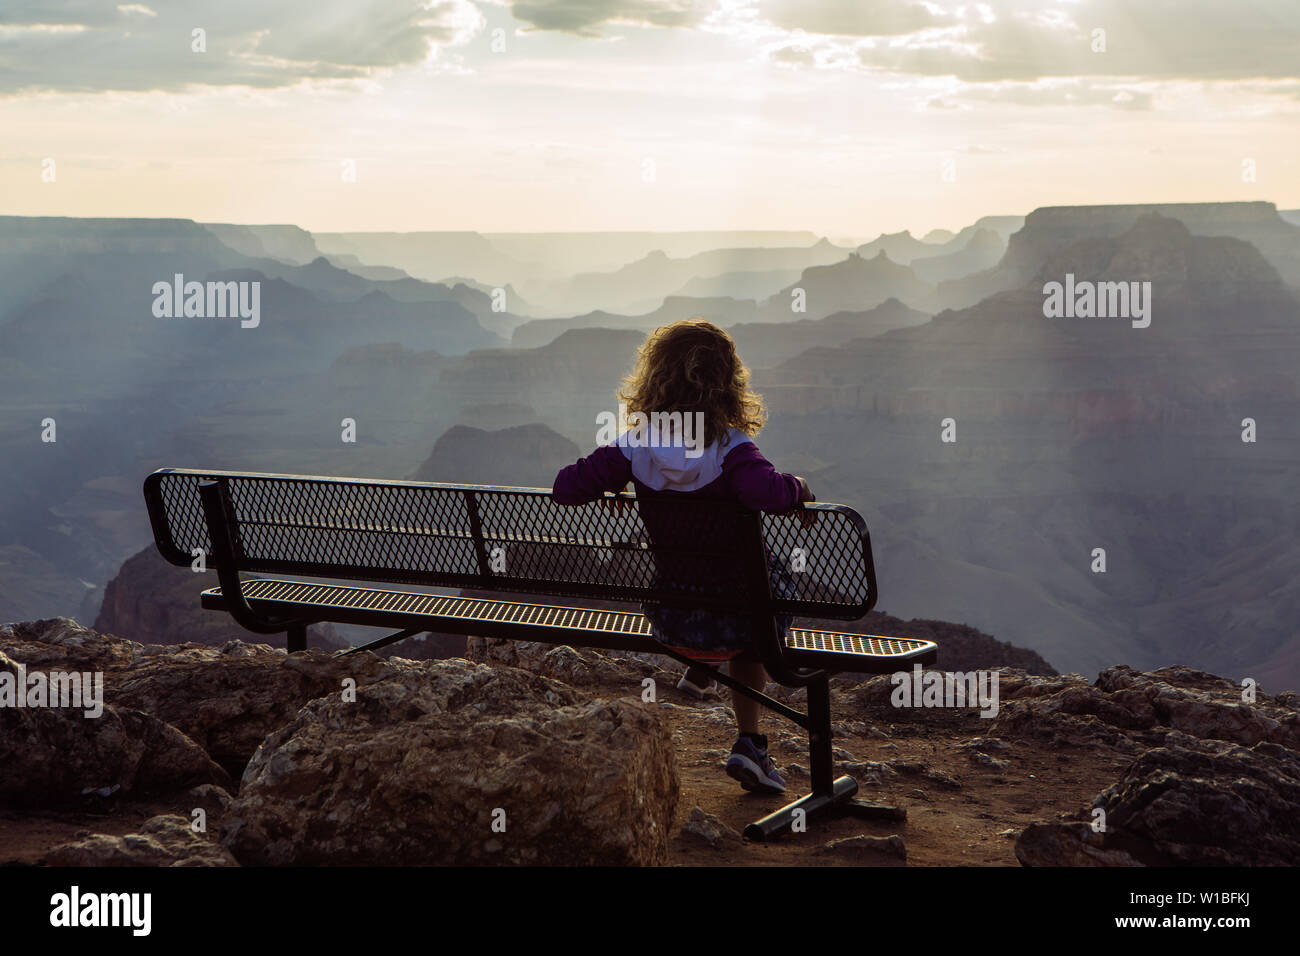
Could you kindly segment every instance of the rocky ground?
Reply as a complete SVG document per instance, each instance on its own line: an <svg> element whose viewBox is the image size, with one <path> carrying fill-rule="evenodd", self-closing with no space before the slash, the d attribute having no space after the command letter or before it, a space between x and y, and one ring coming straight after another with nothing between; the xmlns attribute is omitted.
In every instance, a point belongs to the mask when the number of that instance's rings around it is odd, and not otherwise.
<svg viewBox="0 0 1300 956"><path fill-rule="evenodd" d="M861 783L860 798L906 808L906 822L812 821L808 831L765 845L744 841L738 831L785 800L744 794L720 769L735 732L725 699L697 702L674 689L679 668L664 659L471 639L467 660L417 661L360 654L342 660L318 649L289 656L264 644L144 645L60 619L0 627L0 671L103 671L106 707L98 720L56 708L0 709L0 864L227 865L426 863L725 865L1296 865L1300 855L1300 704L1295 695L1259 695L1251 704L1230 681L1178 667L1146 673L1110 667L1095 680L999 668L1000 710L992 719L970 710L893 707L889 678L833 681L836 760ZM773 752L796 794L807 790L807 742L798 728L769 716ZM646 678L654 682L655 701L643 700ZM802 692L773 691L798 705Z"/></svg>

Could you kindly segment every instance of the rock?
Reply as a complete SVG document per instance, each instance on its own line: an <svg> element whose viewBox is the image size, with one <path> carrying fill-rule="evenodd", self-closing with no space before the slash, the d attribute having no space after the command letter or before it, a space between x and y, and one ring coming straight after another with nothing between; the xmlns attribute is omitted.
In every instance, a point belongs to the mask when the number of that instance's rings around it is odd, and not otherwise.
<svg viewBox="0 0 1300 956"><path fill-rule="evenodd" d="M1286 696L1258 694L1254 704L1243 703L1241 688L1224 679L1185 667L1166 667L1147 673L1120 666L1105 669L1092 685L1076 674L1057 678L1022 677L1002 683L1002 708L994 723L1003 733L1049 738L1060 743L1091 744L1102 743L1135 753L1160 744L1171 730L1196 738L1222 740L1249 746L1264 740L1300 750L1300 715Z"/></svg>
<svg viewBox="0 0 1300 956"><path fill-rule="evenodd" d="M125 666L143 654L144 644L107 636L83 626L70 618L54 618L29 622L0 624L0 648L14 660L23 663L29 670L104 671Z"/></svg>
<svg viewBox="0 0 1300 956"><path fill-rule="evenodd" d="M930 768L922 762L908 761L891 761L884 764L893 772L906 775L919 776L943 789L955 790L961 788L961 783L945 773Z"/></svg>
<svg viewBox="0 0 1300 956"><path fill-rule="evenodd" d="M369 865L464 864L615 865L664 863L678 794L676 762L665 720L657 707L627 700L593 701L573 689L527 671L451 659L426 663L360 689L355 703L344 703L336 694L313 701L263 743L245 770L238 797L222 823L222 842L246 865Z"/></svg>
<svg viewBox="0 0 1300 956"><path fill-rule="evenodd" d="M706 844L712 848L716 848L726 843L740 843L742 839L741 834L725 824L720 819L697 806L692 809L688 818L681 828L681 835Z"/></svg>
<svg viewBox="0 0 1300 956"><path fill-rule="evenodd" d="M155 816L145 822L137 833L120 836L93 834L75 842L56 846L47 854L45 863L52 866L80 867L187 866L238 866L228 850L195 832L183 817L176 815Z"/></svg>
<svg viewBox="0 0 1300 956"><path fill-rule="evenodd" d="M230 641L217 647L194 643L147 645L96 632L65 618L0 626L0 649L33 670L103 671L105 698L120 709L139 710L175 727L209 753L236 780L255 749L270 732L287 723L302 705L317 697L342 691L344 678L352 678L361 686L417 665L399 660L386 661L365 653L342 658L318 649L290 656L265 644Z"/></svg>
<svg viewBox="0 0 1300 956"><path fill-rule="evenodd" d="M654 663L663 659L650 655L617 652L494 638L472 636L467 639L466 659L520 668L578 687L606 684L619 684L639 690L642 680L656 673L663 665Z"/></svg>
<svg viewBox="0 0 1300 956"><path fill-rule="evenodd" d="M869 736L873 730L866 722L859 720L849 720L832 724L832 736L837 737L848 737Z"/></svg>
<svg viewBox="0 0 1300 956"><path fill-rule="evenodd" d="M871 761L845 761L838 764L840 772L853 776L859 783L874 786L879 786L883 784L886 777L894 775L893 769L886 763Z"/></svg>
<svg viewBox="0 0 1300 956"><path fill-rule="evenodd" d="M73 807L84 803L87 798L170 794L204 783L231 786L229 775L209 758L206 752L182 732L148 714L107 704L98 717L85 717L85 710L54 707L0 708L0 805ZM17 675L17 664L0 650L0 671Z"/></svg>
<svg viewBox="0 0 1300 956"><path fill-rule="evenodd" d="M1117 783L1099 795L1095 803L1105 811L1105 832L1095 832L1090 823L1045 824L1028 828L1016 844L1016 855L1024 865L1293 866L1300 864L1300 820L1294 812L1300 801L1300 754L1278 745L1260 742L1249 748L1220 741L1182 737L1184 745L1155 748L1138 757Z"/></svg>
<svg viewBox="0 0 1300 956"><path fill-rule="evenodd" d="M212 784L205 784L187 791L186 797L192 817L192 810L202 809L206 815L208 829L214 829L214 824L218 822L233 803L234 799L227 790Z"/></svg>
<svg viewBox="0 0 1300 956"><path fill-rule="evenodd" d="M1008 762L993 757L981 751L975 750L971 750L967 752L968 759L975 765L987 767L991 769L1000 770L1008 768Z"/></svg>
<svg viewBox="0 0 1300 956"><path fill-rule="evenodd" d="M219 648L195 645L155 646L121 671L105 676L114 700L154 715L184 731L236 778L266 736L290 721L301 706L314 699L342 693L345 679L352 678L358 689L419 665L400 659L381 659L367 652L341 657L317 649L290 655L266 645L231 642Z"/></svg>
<svg viewBox="0 0 1300 956"><path fill-rule="evenodd" d="M1093 831L1091 824L1083 822L1053 824L1031 824L1022 831L1016 841L1014 853L1023 866L1140 866L1145 864L1132 851L1142 849L1123 834L1115 834L1107 844L1102 835Z"/></svg>
<svg viewBox="0 0 1300 956"><path fill-rule="evenodd" d="M823 846L821 852L855 859L885 856L905 860L907 855L905 844L901 836L895 835L884 837L864 835L832 840Z"/></svg>
<svg viewBox="0 0 1300 956"><path fill-rule="evenodd" d="M935 771L931 770L924 773L923 778L943 789L952 790L962 789L962 785L958 780L940 771Z"/></svg>

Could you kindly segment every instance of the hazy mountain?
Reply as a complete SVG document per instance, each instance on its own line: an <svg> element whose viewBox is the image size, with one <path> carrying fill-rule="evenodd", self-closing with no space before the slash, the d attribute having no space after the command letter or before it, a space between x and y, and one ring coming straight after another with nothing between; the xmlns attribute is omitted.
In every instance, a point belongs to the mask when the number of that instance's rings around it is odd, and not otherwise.
<svg viewBox="0 0 1300 956"><path fill-rule="evenodd" d="M534 264L526 263L500 251L490 240L475 232L426 232L412 233L361 232L357 233L313 233L313 239L325 255L345 254L354 256L366 263L398 268L412 276L429 281L436 282L447 276L458 275L470 276L491 286L499 286L542 271Z"/></svg>
<svg viewBox="0 0 1300 956"><path fill-rule="evenodd" d="M1291 687L1300 686L1297 507L1292 485L1300 449L1300 313L1272 259L1285 263L1295 230L1266 203L1178 207L1197 226L1100 207L1035 210L994 267L940 286L984 298L925 322L926 267L855 256L806 270L760 308L746 300L678 298L643 316L594 314L523 326L541 347L505 349L477 321L493 285L448 287L403 276L363 275L319 256L304 262L242 255L207 229L184 220L0 220L0 453L9 465L0 492L0 560L9 562L0 598L15 619L77 613L150 537L138 492L143 474L162 465L372 476L408 475L423 466L511 474L536 459L534 482L577 456L596 445L596 414L615 410L615 391L648 327L703 312L733 330L767 400L773 416L758 442L778 467L812 476L819 499L845 501L867 514L875 543L884 609L909 616L963 621L1040 652L1061 668L1087 670L1119 661L1154 666L1176 660ZM188 279L260 280L262 323L256 330L223 320L163 320L152 317L152 284L179 271ZM1042 286L1069 274L1081 281L1152 281L1153 311L1149 329L1120 320L1045 319ZM990 237L969 226L943 246L926 245L931 261L991 247ZM809 312L792 316L789 292L806 291ZM1241 420L1258 422L1259 442L1241 443ZM957 443L939 441L940 421L956 419ZM58 442L39 440L47 416L58 422ZM1089 570L1096 547L1106 548L1106 574ZM355 421L356 442L341 439L344 418ZM1253 234L1270 253L1228 233ZM600 241L568 242L566 255ZM534 236L513 251L546 246Z"/></svg>
<svg viewBox="0 0 1300 956"><path fill-rule="evenodd" d="M1005 245L1011 235L1021 229L1025 222L1025 217L1020 215L991 215L980 217L976 222L961 229L950 241L948 251L953 251L964 247L975 233L981 230L989 230L997 234Z"/></svg>
<svg viewBox="0 0 1300 956"><path fill-rule="evenodd" d="M512 317L519 317L540 316L546 314L523 298L513 286L508 283L501 288L505 294L505 302ZM462 285L491 297L496 292L496 288L466 277L455 276L445 278L442 284L453 288Z"/></svg>
<svg viewBox="0 0 1300 956"><path fill-rule="evenodd" d="M929 320L929 314L908 308L898 300L892 298L869 310L853 312L837 312L825 318L779 323L744 323L731 326L728 330L735 340L742 359L752 368L770 366L814 347L833 346L855 339L877 335L890 330L923 323Z"/></svg>
<svg viewBox="0 0 1300 956"><path fill-rule="evenodd" d="M834 265L807 268L797 281L770 298L761 308L761 316L769 321L780 321L792 314L792 304L796 301L795 290L803 290L807 317L822 318L840 311L860 311L872 308L891 298L897 298L910 307L926 310L934 298L934 288L919 278L910 267L895 262L882 250L869 260L854 254Z"/></svg>
<svg viewBox="0 0 1300 956"><path fill-rule="evenodd" d="M368 279L383 280L400 280L408 277L407 273L394 267L367 265L355 256L348 254L334 254L325 257L330 264Z"/></svg>
<svg viewBox="0 0 1300 956"><path fill-rule="evenodd" d="M934 255L935 250L931 244L915 238L908 230L891 234L882 234L875 239L858 247L856 254L863 259L872 259L883 252L891 261L905 265L918 257Z"/></svg>
<svg viewBox="0 0 1300 956"><path fill-rule="evenodd" d="M203 227L218 237L225 245L250 258L269 258L300 265L310 262L321 254L310 233L294 225L249 225L210 223L202 223Z"/></svg>
<svg viewBox="0 0 1300 956"><path fill-rule="evenodd" d="M652 251L642 258L609 272L584 272L560 282L528 284L523 289L529 297L547 309L572 313L598 309L619 313L643 313L657 308L664 298L694 279L716 277L725 274L779 271L797 272L810 266L827 264L844 259L849 252L823 239L805 248L741 248L715 249L682 258L674 258L660 250Z"/></svg>
<svg viewBox="0 0 1300 956"><path fill-rule="evenodd" d="M535 348L553 342L564 332L577 329L617 329L638 330L644 333L665 324L688 318L701 317L722 326L744 321L753 321L759 318L757 303L749 300L721 299L704 299L670 296L655 310L641 315L621 315L600 311L563 319L538 319L525 322L515 329L510 340L513 348Z"/></svg>
<svg viewBox="0 0 1300 956"><path fill-rule="evenodd" d="M948 243L957 235L948 229L931 229L922 237L921 241L928 244L933 244L942 245Z"/></svg>
<svg viewBox="0 0 1300 956"><path fill-rule="evenodd" d="M1279 211L1279 216L1285 221L1293 225L1300 226L1300 209L1295 210L1285 210Z"/></svg>
<svg viewBox="0 0 1300 956"><path fill-rule="evenodd" d="M409 477L413 480L452 483L492 484L550 488L558 471L589 452L545 425L535 423L492 431L460 425L453 427L438 439L429 456Z"/></svg>
<svg viewBox="0 0 1300 956"><path fill-rule="evenodd" d="M818 241L818 235L808 231L740 231L660 232L545 233L484 233L485 238L505 254L519 260L537 264L539 277L560 278L584 272L610 271L642 258L657 250L672 258L683 258L713 250L758 247L808 247Z"/></svg>
<svg viewBox="0 0 1300 956"><path fill-rule="evenodd" d="M942 255L914 258L910 264L913 271L925 281L934 284L947 280L956 279L973 273L991 268L999 262L1006 249L1006 244L994 230L981 228L972 234L966 245L959 250Z"/></svg>
<svg viewBox="0 0 1300 956"><path fill-rule="evenodd" d="M969 623L1039 651L1061 669L1089 671L1104 661L1183 663L1241 676L1268 674L1272 687L1300 687L1297 640L1300 503L1294 493L1294 464L1300 457L1300 309L1273 268L1255 248L1239 239L1195 236L1177 220L1147 215L1120 235L1048 248L1027 283L959 312L944 312L926 324L805 353L757 377L773 417L762 439L768 456L838 449L818 497L864 504L876 546L883 607L896 614L924 613ZM1128 319L1045 319L1042 285L1069 271L1080 281L1151 281L1154 302L1150 327L1136 330ZM1242 420L1250 416L1264 430L1254 445L1241 442ZM939 440L944 418L955 419L956 443ZM1106 573L1092 573L1095 548L1106 549Z"/></svg>
<svg viewBox="0 0 1300 956"><path fill-rule="evenodd" d="M778 270L774 271L729 272L718 275L691 279L674 293L674 297L703 298L727 298L760 301L767 298L796 280L801 270Z"/></svg>
<svg viewBox="0 0 1300 956"><path fill-rule="evenodd" d="M705 232L519 233L438 232L396 233L316 233L313 237L323 254L353 254L366 263L396 267L416 277L438 282L449 276L466 276L493 287L513 284L532 297L532 290L524 287L530 281L559 281L578 273L616 270L657 250L671 257L685 257L720 248L811 246L819 237L808 231L717 231ZM538 298L537 305L546 309L546 303Z"/></svg>
<svg viewBox="0 0 1300 956"><path fill-rule="evenodd" d="M1224 203L1112 205L1038 208L1026 217L1024 227L1010 237L1005 257L992 269L939 285L940 303L953 309L968 306L1000 291L1017 288L1037 272L1045 258L1080 240L1111 238L1126 232L1140 216L1154 212L1180 221L1195 235L1234 237L1251 243L1290 282L1300 276L1300 230L1282 219L1271 202L1236 202Z"/></svg>
<svg viewBox="0 0 1300 956"><path fill-rule="evenodd" d="M309 405L293 389L303 378L325 371L342 352L378 341L449 354L498 343L458 301L399 301L375 288L409 291L404 283L374 283L348 274L319 259L305 266L242 256L198 224L183 220L82 220L0 217L0 454L7 466L0 492L0 543L31 550L62 576L54 585L71 600L77 579L102 585L149 530L139 503L139 480L159 464L209 466L298 444L325 445L339 462L350 459L340 441L340 417L322 418L323 404ZM259 324L245 329L238 318L157 317L155 283L172 283L178 273L187 281L258 282ZM280 395L286 409L303 410L292 432L266 405L269 395ZM245 402L242 417L214 426L203 418L231 402ZM296 470L309 470L325 456L306 455ZM80 613L80 598L50 611Z"/></svg>

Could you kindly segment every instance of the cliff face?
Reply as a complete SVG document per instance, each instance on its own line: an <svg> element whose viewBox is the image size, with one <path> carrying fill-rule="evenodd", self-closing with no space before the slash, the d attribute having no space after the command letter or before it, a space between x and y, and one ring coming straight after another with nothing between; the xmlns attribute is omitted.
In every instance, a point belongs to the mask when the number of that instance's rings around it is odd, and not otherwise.
<svg viewBox="0 0 1300 956"><path fill-rule="evenodd" d="M155 644L191 643L219 647L230 641L256 641L284 647L285 635L255 635L236 624L227 613L201 609L199 602L199 591L217 584L215 571L201 574L166 563L152 544L124 563L116 576L107 584L102 605L94 625L95 630L107 633L136 636ZM350 646L339 639L329 625L317 625L308 631L308 645L332 651Z"/></svg>
<svg viewBox="0 0 1300 956"><path fill-rule="evenodd" d="M962 309L992 294L1017 287L1038 275L1044 263L1068 247L1087 240L1113 239L1130 231L1142 218L1155 216L1179 220L1194 236L1234 238L1252 244L1269 264L1286 276L1300 274L1300 229L1280 217L1273 203L1263 202L1232 203L1146 204L1055 207L1042 207L1031 212L1018 232L1011 235L1003 260L988 271L940 284L939 297L945 307Z"/></svg>
<svg viewBox="0 0 1300 956"><path fill-rule="evenodd" d="M544 425L530 424L494 431L457 425L439 437L430 455L411 476L411 480L453 483L491 484L551 488L557 471L588 452Z"/></svg>

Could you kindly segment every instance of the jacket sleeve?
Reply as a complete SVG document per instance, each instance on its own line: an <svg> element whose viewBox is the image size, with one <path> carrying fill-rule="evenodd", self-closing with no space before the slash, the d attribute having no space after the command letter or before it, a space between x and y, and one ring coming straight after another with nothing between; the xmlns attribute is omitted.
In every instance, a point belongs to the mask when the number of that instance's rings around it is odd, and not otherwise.
<svg viewBox="0 0 1300 956"><path fill-rule="evenodd" d="M596 500L605 492L616 492L622 490L632 478L631 466L621 449L613 444L598 448L593 453L562 469L555 478L552 493L553 500L560 504L577 505Z"/></svg>
<svg viewBox="0 0 1300 956"><path fill-rule="evenodd" d="M800 497L800 486L796 476L780 472L763 456L752 442L744 442L727 454L723 464L723 473L731 492L744 506L753 510L781 513L789 511L798 505Z"/></svg>

